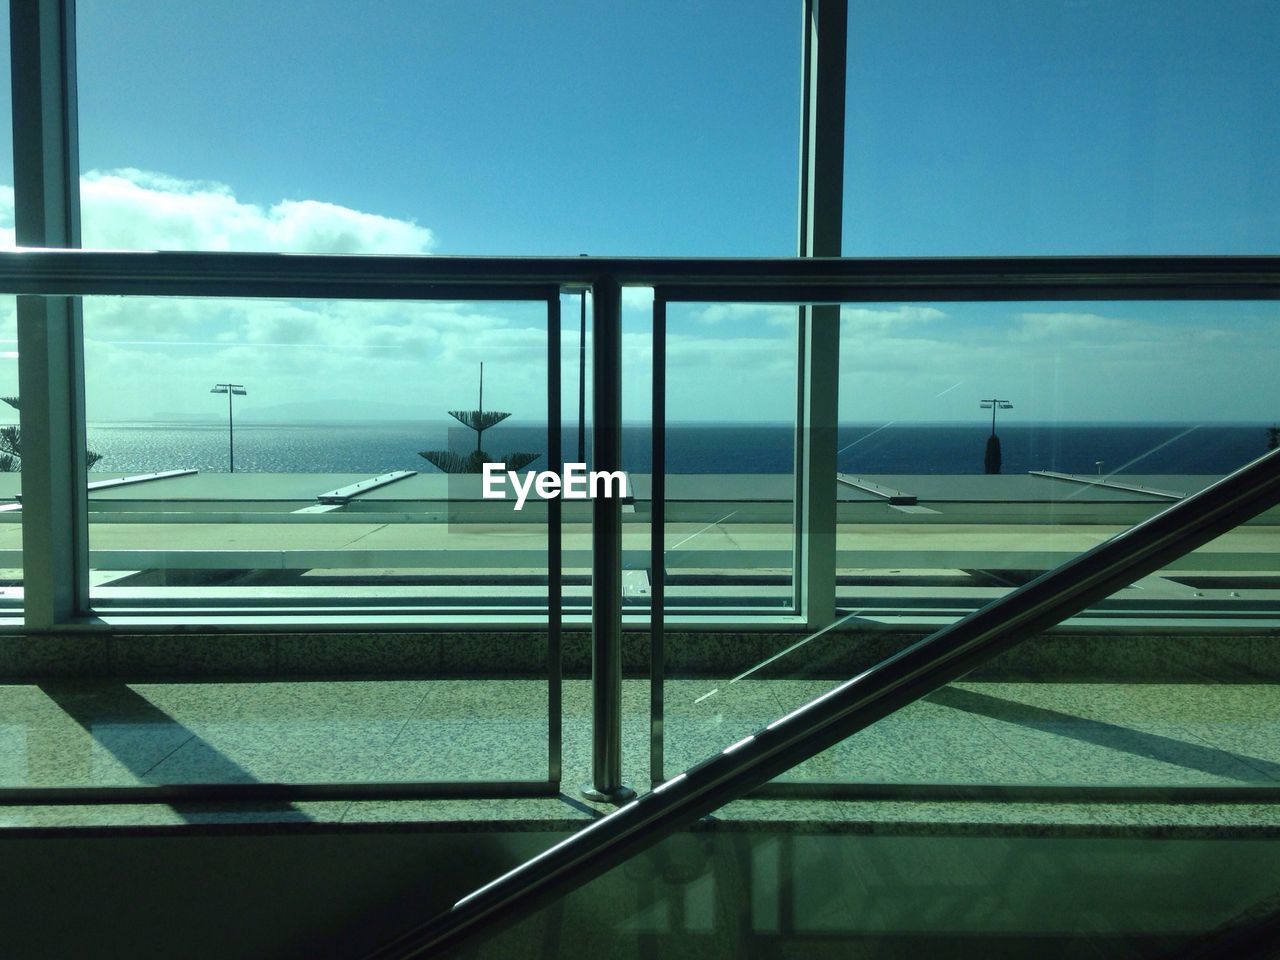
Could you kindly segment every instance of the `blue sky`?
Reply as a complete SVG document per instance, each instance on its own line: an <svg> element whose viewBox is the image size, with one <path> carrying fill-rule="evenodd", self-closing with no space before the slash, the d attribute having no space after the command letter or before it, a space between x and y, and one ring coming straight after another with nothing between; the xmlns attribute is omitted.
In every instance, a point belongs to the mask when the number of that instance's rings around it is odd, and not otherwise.
<svg viewBox="0 0 1280 960"><path fill-rule="evenodd" d="M789 3L482 2L387 0L359 5L359 17L349 2L80 0L81 150L84 169L139 167L187 179L229 183L241 200L268 205L285 198L313 198L429 226L441 252L521 254L785 254L793 253L799 100L799 12Z"/></svg>
<svg viewBox="0 0 1280 960"><path fill-rule="evenodd" d="M1280 43L1280 7L1270 0L1008 0L857 3L850 33L845 254L850 255L1280 253L1280 189L1273 160L1280 151L1280 73L1274 66Z"/></svg>
<svg viewBox="0 0 1280 960"><path fill-rule="evenodd" d="M794 252L799 113L799 1L458 3L381 0L353 15L347 2L79 0L80 129L85 244L106 247L475 254L787 255ZM1252 0L1207 3L1070 0L851 3L844 253L869 256L1116 253L1280 253L1279 98L1280 5ZM1014 394L1028 419L1274 419L1280 406L1273 379L1276 308L1261 304L874 305L845 313L840 408L848 420L967 419L979 396ZM89 419L201 414L191 380L254 380L245 416L310 399L319 415L379 407L379 416L433 416L471 396L479 359L495 367L494 403L540 414L544 324L527 307L104 301L86 304ZM672 313L671 412L674 419L783 419L790 415L792 325L785 310L715 306ZM644 294L629 297L627 415L644 416L648 381ZM0 182L11 183L7 121L0 136Z"/></svg>

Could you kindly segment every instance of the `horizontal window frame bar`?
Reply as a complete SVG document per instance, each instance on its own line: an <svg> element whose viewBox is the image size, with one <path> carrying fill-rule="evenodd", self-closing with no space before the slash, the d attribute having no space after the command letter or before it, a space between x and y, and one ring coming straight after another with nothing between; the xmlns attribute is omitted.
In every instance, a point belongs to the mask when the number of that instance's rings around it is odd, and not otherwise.
<svg viewBox="0 0 1280 960"><path fill-rule="evenodd" d="M104 611L46 628L25 627L19 620L20 610L0 618L0 637L36 637L70 635L158 635L184 638L243 634L286 635L317 631L334 635L377 633L529 633L546 627L546 614L469 616L455 611L412 614L363 613L356 609L310 614L264 609L191 610L182 608ZM1217 611L1172 619L1161 611L1086 612L1044 632L1112 636L1117 632L1158 636L1272 636L1280 627L1280 618L1257 612L1232 617ZM787 613L747 614L740 610L721 616L703 611L665 615L666 626L675 633L792 633L801 638L809 633L804 617ZM909 616L878 610L860 625L860 634L927 634L974 612L968 611L918 611ZM579 613L565 613L565 635L589 634L589 616L584 605ZM650 618L623 613L623 632L648 634Z"/></svg>
<svg viewBox="0 0 1280 960"><path fill-rule="evenodd" d="M0 808L11 806L211 803L250 802L353 801L366 800L553 798L560 795L560 782L553 780L513 780L363 782L233 783L193 783L86 786L0 787Z"/></svg>
<svg viewBox="0 0 1280 960"><path fill-rule="evenodd" d="M1280 285L1264 278L1231 276L1216 278L1197 274L1163 277L1134 274L1121 277L1076 276L1062 277L994 277L973 280L922 278L917 281L888 282L880 278L866 283L823 283L819 293L814 282L743 285L666 285L656 288L667 303L739 303L819 306L864 303L1086 301L1183 300L1205 301L1280 300Z"/></svg>
<svg viewBox="0 0 1280 960"><path fill-rule="evenodd" d="M813 800L824 801L863 801L1014 803L1100 803L1155 804L1206 803L1259 804L1280 802L1280 784L1264 782L1241 784L1189 784L987 783L913 783L774 780L749 792L746 796L751 799Z"/></svg>
<svg viewBox="0 0 1280 960"><path fill-rule="evenodd" d="M666 301L744 299L752 301L818 302L886 300L1074 299L1280 299L1280 257L1271 255L958 258L688 258L357 256L177 251L173 252L25 249L0 252L0 293L54 296L249 297L325 299L545 299L548 285L575 292L606 275L627 286L655 286Z"/></svg>

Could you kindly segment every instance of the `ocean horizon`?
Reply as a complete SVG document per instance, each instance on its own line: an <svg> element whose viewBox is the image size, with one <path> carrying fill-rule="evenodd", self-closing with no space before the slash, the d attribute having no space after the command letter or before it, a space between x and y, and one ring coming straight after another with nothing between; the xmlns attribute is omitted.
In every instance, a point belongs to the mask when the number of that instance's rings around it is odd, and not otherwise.
<svg viewBox="0 0 1280 960"><path fill-rule="evenodd" d="M1023 423L998 426L1005 474L1047 469L1071 473L1224 474L1266 452L1268 423L1170 423ZM475 433L449 421L350 421L337 423L235 423L236 472L377 474L397 470L437 471L418 451L448 449L466 453L475 449ZM837 429L838 468L844 472L870 474L981 474L989 425L949 422L844 423ZM228 434L226 422L166 421L91 422L87 425L88 447L103 456L94 471L139 473L181 469L221 472L228 468ZM668 473L787 473L792 471L794 428L788 423L668 423L666 457ZM495 459L519 451L547 454L547 425L524 423L491 428L485 432L483 449ZM636 473L651 472L651 433L648 423L625 423L622 438L623 468ZM562 426L562 459L578 461L577 422ZM591 464L589 427L586 432L586 463Z"/></svg>

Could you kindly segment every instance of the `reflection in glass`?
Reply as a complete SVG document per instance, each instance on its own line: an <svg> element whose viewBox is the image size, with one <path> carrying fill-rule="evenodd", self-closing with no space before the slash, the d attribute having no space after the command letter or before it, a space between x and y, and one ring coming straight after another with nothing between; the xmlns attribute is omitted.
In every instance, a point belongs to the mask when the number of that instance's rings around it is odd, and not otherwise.
<svg viewBox="0 0 1280 960"><path fill-rule="evenodd" d="M22 607L23 561L22 553L23 533L21 502L21 431L19 420L18 362L16 300L13 296L0 297L0 558L0 614L16 612Z"/></svg>
<svg viewBox="0 0 1280 960"><path fill-rule="evenodd" d="M790 305L674 303L667 306L666 480L665 529L666 608L672 615L693 610L779 612L793 609L794 472L797 308Z"/></svg>
<svg viewBox="0 0 1280 960"><path fill-rule="evenodd" d="M302 607L362 602L392 609L502 607L508 610L546 610L546 503L537 500L516 511L513 500L485 500L479 472L442 472L429 455L453 454L468 467L478 438L465 419L484 408L483 449L521 471L545 469L548 455L546 306L538 303L438 303L90 298L85 301L87 418L90 441L100 456L90 497L90 543L94 602L145 606L189 597L212 603ZM234 394L218 395L216 384L234 384ZM513 451L528 462L509 463Z"/></svg>

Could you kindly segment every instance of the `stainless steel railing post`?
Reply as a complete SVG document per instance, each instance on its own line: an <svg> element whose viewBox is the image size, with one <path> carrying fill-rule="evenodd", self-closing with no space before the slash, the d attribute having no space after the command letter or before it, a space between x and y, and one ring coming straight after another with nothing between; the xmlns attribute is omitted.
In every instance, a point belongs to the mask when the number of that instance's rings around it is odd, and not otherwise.
<svg viewBox="0 0 1280 960"><path fill-rule="evenodd" d="M635 791L622 784L621 757L622 629L622 500L604 496L593 499L592 557L592 779L581 790L591 800L620 803L635 797ZM622 396L621 391L621 289L616 277L605 275L593 282L592 365L592 471L621 471Z"/></svg>

